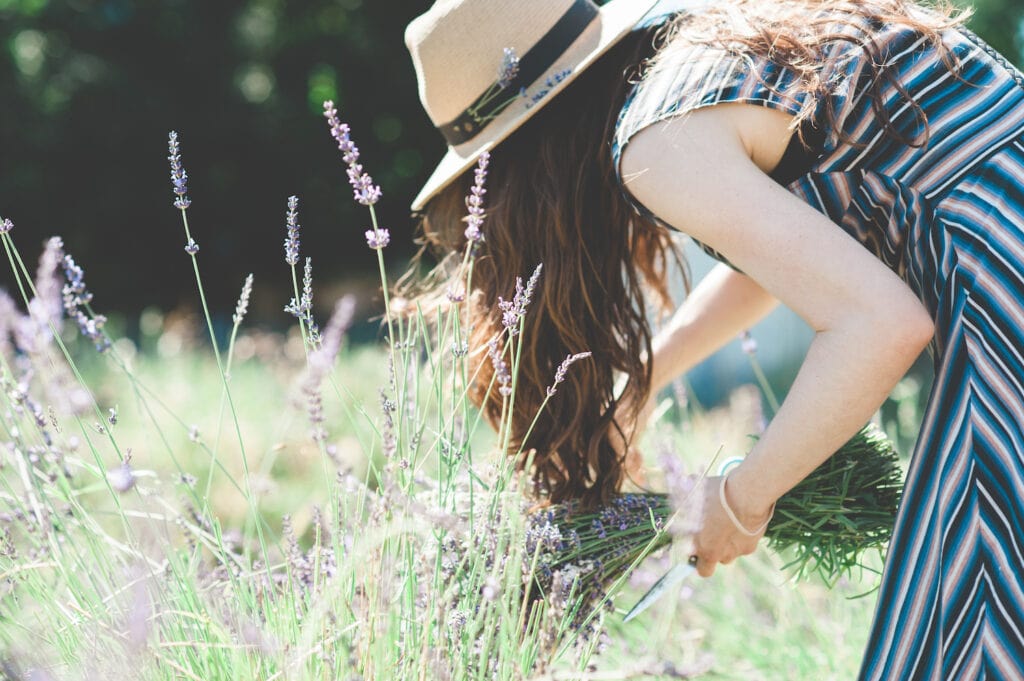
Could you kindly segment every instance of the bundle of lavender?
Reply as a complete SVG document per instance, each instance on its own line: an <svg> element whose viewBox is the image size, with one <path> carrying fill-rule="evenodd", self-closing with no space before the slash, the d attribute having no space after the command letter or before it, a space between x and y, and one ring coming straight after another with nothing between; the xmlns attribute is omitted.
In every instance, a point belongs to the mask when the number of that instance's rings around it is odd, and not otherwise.
<svg viewBox="0 0 1024 681"><path fill-rule="evenodd" d="M766 535L772 550L792 558L784 567L800 579L815 574L831 587L840 576L865 565L864 558L870 552L882 553L889 539L902 488L901 471L893 445L879 429L870 423L792 490L779 499ZM574 502L550 506L530 515L526 540L527 556L533 556L536 587L546 594L557 588L567 593L557 594L563 600L572 589L581 618L607 599L605 590L648 554L671 543L673 536L687 534L675 526L670 534L664 526L676 511L677 500L665 493L624 494L597 510L583 510ZM684 509L674 522L689 522Z"/></svg>

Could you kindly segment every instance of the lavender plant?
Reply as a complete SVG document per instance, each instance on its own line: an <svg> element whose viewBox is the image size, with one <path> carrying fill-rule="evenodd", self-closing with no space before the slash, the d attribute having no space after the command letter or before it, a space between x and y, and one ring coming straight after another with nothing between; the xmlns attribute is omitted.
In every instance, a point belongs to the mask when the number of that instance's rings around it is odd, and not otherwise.
<svg viewBox="0 0 1024 681"><path fill-rule="evenodd" d="M509 423L489 435L467 396L475 379L467 359L474 258L486 235L485 185L489 156L481 155L467 205L465 250L447 308L394 314L383 254L391 237L373 213L382 191L363 169L351 132L328 101L324 111L356 201L368 209L371 227L352 231L378 261L383 301L384 351L355 351L343 341L356 312L351 298L339 299L321 332L314 319L312 265L300 252L299 200L288 198L283 257L290 270L299 337L291 391L279 384L278 371L245 359L256 342L244 319L254 292L251 275L242 285L223 358L200 275L198 246L187 217L191 201L177 133L167 137L173 206L178 209L213 358L200 365L214 381L221 408L201 402L193 376L167 358L134 357L130 341L112 338L93 306L83 271L57 238L48 242L34 281L15 247L13 222L0 218L0 236L22 299L0 295L0 669L11 679L319 679L324 678L457 679L587 678L605 639L603 614L632 566L666 540L670 503L634 494L593 515L572 506L532 509L508 458ZM496 310L504 322L492 345L492 359L501 366L490 388L503 396L506 418L514 408L526 310L544 269L538 266ZM551 397L585 352L567 356L544 395ZM118 376L93 385L79 367L81 358ZM676 679L686 677L655 658L651 666ZM302 472L289 482L278 472L287 466ZM275 490L291 484L291 499ZM298 263L306 264L299 289ZM645 537L641 553L629 551ZM514 53L506 68L514 77Z"/></svg>

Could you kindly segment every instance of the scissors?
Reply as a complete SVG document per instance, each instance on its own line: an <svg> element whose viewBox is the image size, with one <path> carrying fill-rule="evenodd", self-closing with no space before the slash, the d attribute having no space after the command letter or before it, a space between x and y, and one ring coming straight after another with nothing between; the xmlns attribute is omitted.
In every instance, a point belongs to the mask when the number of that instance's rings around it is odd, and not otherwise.
<svg viewBox="0 0 1024 681"><path fill-rule="evenodd" d="M678 563L671 568L660 578L654 584L645 594L630 610L625 616L623 621L628 622L645 610L659 598L665 590L676 584L691 574L695 571L698 557L694 555L690 555L686 563Z"/></svg>
<svg viewBox="0 0 1024 681"><path fill-rule="evenodd" d="M686 563L678 563L671 568L660 578L654 584L634 606L626 614L623 621L628 622L645 610L652 604L668 589L695 572L698 558L696 555L690 555ZM742 461L741 457L733 457L723 462L719 470L719 475L723 475Z"/></svg>

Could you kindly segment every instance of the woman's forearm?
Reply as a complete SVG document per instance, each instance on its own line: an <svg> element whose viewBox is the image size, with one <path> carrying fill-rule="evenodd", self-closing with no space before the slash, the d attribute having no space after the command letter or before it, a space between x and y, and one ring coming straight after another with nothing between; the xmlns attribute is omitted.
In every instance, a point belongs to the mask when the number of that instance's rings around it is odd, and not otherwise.
<svg viewBox="0 0 1024 681"><path fill-rule="evenodd" d="M670 383L675 378L705 359L728 342L761 319L777 305L777 300L750 278L724 265L718 265L702 279L675 313L670 321L653 339L652 381L651 393L655 394Z"/></svg>
<svg viewBox="0 0 1024 681"><path fill-rule="evenodd" d="M924 313L897 318L866 320L860 324L855 322L816 334L795 381L778 413L743 463L730 474L728 496L741 517L754 522L768 512L771 504L816 468L866 423L931 338L932 326Z"/></svg>

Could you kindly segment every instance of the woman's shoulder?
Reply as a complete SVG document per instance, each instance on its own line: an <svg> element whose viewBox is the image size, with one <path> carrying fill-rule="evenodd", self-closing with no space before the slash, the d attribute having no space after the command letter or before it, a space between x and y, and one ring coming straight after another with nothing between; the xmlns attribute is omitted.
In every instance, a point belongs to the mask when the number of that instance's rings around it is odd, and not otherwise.
<svg viewBox="0 0 1024 681"><path fill-rule="evenodd" d="M654 57L648 61L626 99L619 118L616 139L621 147L639 130L652 123L704 107L733 102L752 104L783 111L802 120L817 118L817 108L826 97L842 97L866 83L861 81L892 60L930 58L939 63L942 55L929 47L928 31L937 36L949 18L899 0L890 0L904 8L903 21L886 21L877 8L868 12L869 3L814 3L780 0L771 3L723 0L712 5L697 6L665 23Z"/></svg>

